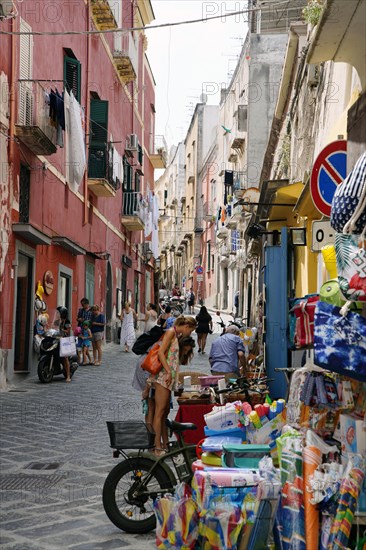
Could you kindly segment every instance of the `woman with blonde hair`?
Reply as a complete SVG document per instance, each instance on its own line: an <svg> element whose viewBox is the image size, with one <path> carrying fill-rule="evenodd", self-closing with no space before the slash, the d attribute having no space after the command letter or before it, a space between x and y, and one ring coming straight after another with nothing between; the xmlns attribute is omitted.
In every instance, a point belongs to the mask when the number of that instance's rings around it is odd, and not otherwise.
<svg viewBox="0 0 366 550"><path fill-rule="evenodd" d="M125 306L121 313L120 318L122 322L121 330L120 343L121 348L124 347L124 352L129 352L130 348L134 343L136 339L135 331L134 326L134 321L137 320L137 315L135 311L131 308L130 303L126 300Z"/></svg>
<svg viewBox="0 0 366 550"><path fill-rule="evenodd" d="M197 325L196 320L192 317L187 317L182 315L177 318L173 327L165 332L160 348L158 357L162 365L162 369L156 376L150 377L149 381L154 384L155 390L155 409L153 425L155 436L155 453L158 457L166 451L168 443L168 435L165 422L170 410L170 401L171 391L178 385L179 365L179 340L184 337L189 337L195 329Z"/></svg>

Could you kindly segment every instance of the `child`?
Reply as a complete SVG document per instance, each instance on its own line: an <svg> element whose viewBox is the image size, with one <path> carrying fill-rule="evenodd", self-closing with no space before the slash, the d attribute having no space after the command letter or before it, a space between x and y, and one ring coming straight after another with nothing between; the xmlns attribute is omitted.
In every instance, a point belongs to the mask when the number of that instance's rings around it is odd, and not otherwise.
<svg viewBox="0 0 366 550"><path fill-rule="evenodd" d="M81 334L82 341L83 365L92 364L91 357L89 351L89 347L91 346L92 342L92 334L90 328L90 321L86 320L82 322L82 336Z"/></svg>
<svg viewBox="0 0 366 550"><path fill-rule="evenodd" d="M78 363L81 364L83 363L83 351L82 353L83 341L81 335L82 335L82 331L81 327L76 327L74 331L74 336L77 337L76 346L78 358Z"/></svg>

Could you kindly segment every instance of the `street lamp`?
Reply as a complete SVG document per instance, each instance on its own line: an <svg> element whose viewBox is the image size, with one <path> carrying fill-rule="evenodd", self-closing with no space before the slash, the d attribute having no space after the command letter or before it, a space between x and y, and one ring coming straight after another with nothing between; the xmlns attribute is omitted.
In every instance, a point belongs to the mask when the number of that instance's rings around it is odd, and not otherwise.
<svg viewBox="0 0 366 550"><path fill-rule="evenodd" d="M147 249L145 253L145 257L147 264L150 261L153 255L153 252L149 249Z"/></svg>

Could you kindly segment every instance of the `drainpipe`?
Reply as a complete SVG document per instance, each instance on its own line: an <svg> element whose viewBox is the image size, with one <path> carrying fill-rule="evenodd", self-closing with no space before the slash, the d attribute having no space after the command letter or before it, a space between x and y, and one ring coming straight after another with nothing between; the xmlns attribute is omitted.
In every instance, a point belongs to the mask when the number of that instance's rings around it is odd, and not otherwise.
<svg viewBox="0 0 366 550"><path fill-rule="evenodd" d="M90 111L89 92L89 84L90 62L90 53L91 35L87 33L87 50L86 73L86 91L85 114L85 136L89 136L90 140L90 126L89 115ZM86 168L84 176L84 214L83 225L87 225L89 216L88 207L88 155L89 145L86 145ZM89 31L90 15L90 4L91 3L87 2L86 7L86 30Z"/></svg>

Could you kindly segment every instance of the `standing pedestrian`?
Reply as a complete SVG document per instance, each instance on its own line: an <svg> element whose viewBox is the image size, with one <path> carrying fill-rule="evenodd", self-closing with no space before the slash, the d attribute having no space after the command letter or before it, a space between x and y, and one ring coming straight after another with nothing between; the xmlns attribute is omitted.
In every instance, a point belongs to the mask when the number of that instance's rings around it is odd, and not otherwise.
<svg viewBox="0 0 366 550"><path fill-rule="evenodd" d="M151 328L157 324L158 317L157 308L154 303L148 303L146 309L146 314L144 318L139 320L145 322L144 328L144 332L148 332Z"/></svg>
<svg viewBox="0 0 366 550"><path fill-rule="evenodd" d="M89 320L85 320L82 324L82 328L81 326L82 332L81 337L83 342L82 342L83 364L85 365L89 364L92 365L93 363L91 360L91 355L90 357L89 349L92 344L92 334L90 329L91 323Z"/></svg>
<svg viewBox="0 0 366 550"><path fill-rule="evenodd" d="M99 305L95 305L91 307L92 311L91 328L92 336L93 356L93 360L95 365L100 366L102 361L102 353L103 355L102 347L104 336L105 321L105 317L103 313L101 313Z"/></svg>
<svg viewBox="0 0 366 550"><path fill-rule="evenodd" d="M208 312L206 307L202 306L196 318L198 325L196 329L198 345L198 353L205 354L205 349L207 338L208 333L212 330L212 318Z"/></svg>
<svg viewBox="0 0 366 550"><path fill-rule="evenodd" d="M156 376L152 376L149 381L154 384L155 390L155 411L153 425L155 436L155 453L158 457L166 451L168 443L168 436L165 424L166 419L169 415L171 391L178 384L179 376L179 339L183 337L188 337L196 327L196 320L192 317L181 316L177 318L173 327L165 332L159 351L158 357L162 365L162 369Z"/></svg>
<svg viewBox="0 0 366 550"><path fill-rule="evenodd" d="M71 336L71 323L68 317L68 309L64 307L59 306L57 309L59 313L59 321L58 328L61 337L67 337ZM61 357L61 361L65 370L66 378L66 382L71 382L70 369L70 363L68 357Z"/></svg>
<svg viewBox="0 0 366 550"><path fill-rule="evenodd" d="M236 319L239 315L239 295L240 297L239 291L236 291L234 298L235 315Z"/></svg>
<svg viewBox="0 0 366 550"><path fill-rule="evenodd" d="M77 326L81 327L84 320L91 320L92 312L89 305L89 301L86 297L82 298L80 302L81 306L78 311L77 316Z"/></svg>
<svg viewBox="0 0 366 550"><path fill-rule="evenodd" d="M122 311L120 318L122 322L121 330L120 343L121 348L124 347L124 352L129 352L131 347L136 339L135 330L134 325L137 320L137 316L135 311L131 307L130 303L126 301L124 309Z"/></svg>
<svg viewBox="0 0 366 550"><path fill-rule="evenodd" d="M195 296L195 294L193 290L193 287L191 287L188 293L187 300L188 310L189 314L194 314Z"/></svg>
<svg viewBox="0 0 366 550"><path fill-rule="evenodd" d="M162 284L160 289L159 290L158 295L159 301L163 299L168 296L168 293L166 288L164 284Z"/></svg>

